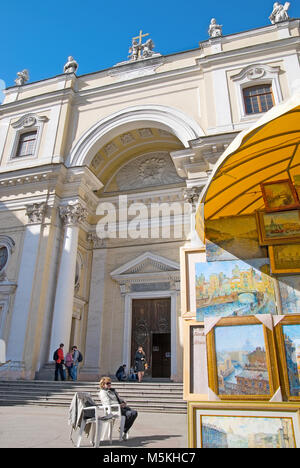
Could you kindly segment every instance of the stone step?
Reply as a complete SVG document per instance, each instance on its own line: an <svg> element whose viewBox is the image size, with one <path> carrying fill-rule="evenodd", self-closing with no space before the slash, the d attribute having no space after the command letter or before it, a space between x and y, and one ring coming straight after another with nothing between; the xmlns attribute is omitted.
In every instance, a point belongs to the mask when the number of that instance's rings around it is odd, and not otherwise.
<svg viewBox="0 0 300 468"><path fill-rule="evenodd" d="M17 381L0 381L0 406L17 404L32 405L40 405L70 407L69 406L75 392L89 392L97 403L98 397L99 387L97 382L81 382L63 381L65 382L26 380L19 380ZM183 389L183 385L180 383L145 382L141 383L131 382L113 382L113 386L118 392L123 399L127 401L129 405L141 411L168 412L186 413L186 402L182 399Z"/></svg>

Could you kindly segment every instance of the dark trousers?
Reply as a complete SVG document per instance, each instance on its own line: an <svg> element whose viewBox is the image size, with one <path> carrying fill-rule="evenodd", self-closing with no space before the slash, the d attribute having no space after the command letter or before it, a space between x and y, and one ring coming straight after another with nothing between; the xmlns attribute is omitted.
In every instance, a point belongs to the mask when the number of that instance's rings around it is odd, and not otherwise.
<svg viewBox="0 0 300 468"><path fill-rule="evenodd" d="M63 382L65 379L65 373L63 367L64 366L60 363L56 363L55 366L55 381L59 381L58 376L59 374L61 379Z"/></svg>
<svg viewBox="0 0 300 468"><path fill-rule="evenodd" d="M125 423L124 432L127 433L129 429L130 429L138 415L138 413L136 410L132 410L130 407L126 406L127 407L121 408L121 414L124 415L125 415L126 419Z"/></svg>

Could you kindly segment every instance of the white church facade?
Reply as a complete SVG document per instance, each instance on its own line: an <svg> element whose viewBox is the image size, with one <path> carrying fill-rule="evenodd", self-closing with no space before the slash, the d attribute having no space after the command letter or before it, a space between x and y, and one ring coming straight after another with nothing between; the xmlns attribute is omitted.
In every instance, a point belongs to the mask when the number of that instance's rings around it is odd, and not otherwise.
<svg viewBox="0 0 300 468"><path fill-rule="evenodd" d="M132 43L130 59L108 69L85 75L77 74L77 63L70 57L61 75L33 83L19 76L15 86L5 89L5 100L0 107L0 339L5 348L5 360L11 361L11 378L54 378L52 353L63 342L66 350L76 344L84 356L79 376L80 380L95 380L105 374L113 375L121 363L132 367L134 354L139 344L144 347L149 365L148 378L167 378L179 382L183 379L183 344L180 293L180 248L202 243L194 234L194 214L197 198L218 159L239 132L247 128L269 109L291 95L295 80L300 78L299 54L300 38L300 20L288 19L261 28L229 35L213 34L194 49L165 56L153 51L151 43L135 50L138 40Z"/></svg>

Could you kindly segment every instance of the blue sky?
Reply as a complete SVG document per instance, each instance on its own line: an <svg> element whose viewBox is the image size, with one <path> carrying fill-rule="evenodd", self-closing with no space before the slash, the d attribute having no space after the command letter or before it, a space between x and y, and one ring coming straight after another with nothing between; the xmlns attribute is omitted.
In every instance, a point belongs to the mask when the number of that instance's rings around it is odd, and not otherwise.
<svg viewBox="0 0 300 468"><path fill-rule="evenodd" d="M218 23L223 25L223 34L226 35L270 24L268 17L272 10L274 0L254 0L241 2L241 0L214 0L213 2L197 0L174 1L170 0L155 0L138 2L97 0L52 0L48 2L37 0L17 0L1 2L0 49L0 80L4 81L7 87L13 86L17 71L28 68L31 82L36 81L60 74L69 55L73 55L79 64L78 75L84 74L111 67L118 62L126 60L132 37L138 35L140 29L150 34L155 44L155 50L164 55L197 48L199 41L208 40L207 30L211 18L215 17ZM300 0L290 0L291 4L289 11L290 17L296 18L300 17Z"/></svg>

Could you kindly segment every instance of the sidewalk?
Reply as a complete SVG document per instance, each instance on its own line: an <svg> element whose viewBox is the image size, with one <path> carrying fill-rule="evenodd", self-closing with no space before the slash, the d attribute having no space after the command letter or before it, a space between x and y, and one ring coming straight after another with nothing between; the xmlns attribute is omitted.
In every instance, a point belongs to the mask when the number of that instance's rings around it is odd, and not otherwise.
<svg viewBox="0 0 300 468"><path fill-rule="evenodd" d="M72 448L73 444L69 438L70 430L68 423L68 408L32 406L0 406L0 448ZM117 441L118 431L114 430L112 446L102 441L101 446L109 448L154 448L187 448L187 414L145 413L140 412L130 433L129 441ZM83 437L81 447L92 448L87 439ZM76 442L76 433L74 438Z"/></svg>

